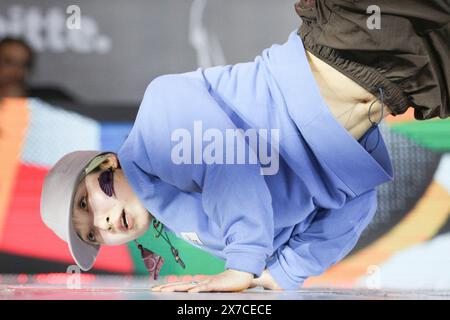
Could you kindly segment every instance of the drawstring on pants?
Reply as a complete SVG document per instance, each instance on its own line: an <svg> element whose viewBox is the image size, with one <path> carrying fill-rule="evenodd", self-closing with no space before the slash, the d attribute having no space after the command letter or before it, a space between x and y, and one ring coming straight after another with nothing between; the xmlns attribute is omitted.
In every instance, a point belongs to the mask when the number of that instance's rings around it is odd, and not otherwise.
<svg viewBox="0 0 450 320"><path fill-rule="evenodd" d="M378 89L380 94L378 99L374 101L373 101L369 108L368 113L368 118L371 124L371 126L368 130L365 136L365 139L363 143L364 144L364 148L370 153L372 153L378 147L380 140L380 133L378 129L378 126L384 118L384 89L381 87ZM381 106L382 108L380 117L378 121L373 121L371 117L371 113L373 105L379 100L381 102ZM375 131L377 135L376 142L374 147L370 149L367 149L367 141L369 140L369 136Z"/></svg>

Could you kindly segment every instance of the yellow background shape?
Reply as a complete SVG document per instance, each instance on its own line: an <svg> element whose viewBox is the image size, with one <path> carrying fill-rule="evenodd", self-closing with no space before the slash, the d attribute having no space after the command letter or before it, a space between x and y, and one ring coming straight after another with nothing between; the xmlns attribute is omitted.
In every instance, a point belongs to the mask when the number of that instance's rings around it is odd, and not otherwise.
<svg viewBox="0 0 450 320"><path fill-rule="evenodd" d="M0 100L0 155L1 159L0 172L0 240L2 239L2 235L4 224L6 217L6 211L10 202L11 197L11 193L14 187L15 180L21 157L22 148L29 121L29 110L27 106L27 99L17 98L6 98Z"/></svg>

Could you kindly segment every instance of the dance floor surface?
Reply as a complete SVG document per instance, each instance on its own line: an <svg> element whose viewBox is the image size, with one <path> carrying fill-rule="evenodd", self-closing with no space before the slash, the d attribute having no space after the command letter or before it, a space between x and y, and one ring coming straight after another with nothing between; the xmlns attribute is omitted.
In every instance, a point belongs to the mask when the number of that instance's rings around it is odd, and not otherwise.
<svg viewBox="0 0 450 320"><path fill-rule="evenodd" d="M149 277L97 276L85 278L78 282L66 276L37 275L18 275L0 276L0 300L102 300L231 300L399 300L418 300L439 299L450 300L450 292L435 290L401 290L355 289L321 288L302 289L295 291L279 291L265 290L261 287L257 287L240 292L216 292L212 293L208 292L193 293L181 292L151 292L150 287L167 282L164 277L157 281L149 280Z"/></svg>

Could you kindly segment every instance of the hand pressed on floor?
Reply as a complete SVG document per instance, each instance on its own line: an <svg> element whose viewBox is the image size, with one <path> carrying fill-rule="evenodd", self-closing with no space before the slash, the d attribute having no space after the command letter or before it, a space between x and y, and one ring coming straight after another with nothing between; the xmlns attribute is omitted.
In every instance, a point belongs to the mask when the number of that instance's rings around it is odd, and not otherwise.
<svg viewBox="0 0 450 320"><path fill-rule="evenodd" d="M190 282L183 282L171 283L157 286L152 288L152 291L161 292L231 292L242 291L252 287L253 275L250 273L232 269L228 269L220 274L207 276L196 284Z"/></svg>
<svg viewBox="0 0 450 320"><path fill-rule="evenodd" d="M277 283L271 275L268 269L265 269L261 275L261 276L255 279L253 279L251 287L260 286L264 287L264 289L273 290L283 290Z"/></svg>

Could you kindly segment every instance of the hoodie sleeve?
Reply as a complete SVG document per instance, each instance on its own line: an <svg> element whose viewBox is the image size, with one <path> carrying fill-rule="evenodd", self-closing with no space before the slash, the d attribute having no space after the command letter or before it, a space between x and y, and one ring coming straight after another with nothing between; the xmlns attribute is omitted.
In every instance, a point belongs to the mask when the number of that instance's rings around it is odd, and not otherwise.
<svg viewBox="0 0 450 320"><path fill-rule="evenodd" d="M220 225L222 233L226 246L224 250L226 257L225 269L234 269L253 273L256 277L260 276L266 264L266 260L273 251L273 215L271 203L271 197L263 178L260 174L259 167L250 165L215 165L206 167L204 173L204 186L202 200L204 208L208 215Z"/></svg>
<svg viewBox="0 0 450 320"><path fill-rule="evenodd" d="M371 190L349 201L342 207L338 209L319 210L308 228L304 232L293 235L286 244L277 249L267 264L269 272L278 284L285 290L295 290L300 288L308 277L318 275L345 257L355 246L362 232L372 219L376 211L377 204L376 191Z"/></svg>
<svg viewBox="0 0 450 320"><path fill-rule="evenodd" d="M273 252L273 243L274 231L272 201L270 192L261 171L260 163L232 164L226 158L227 152L233 151L225 138L230 129L237 129L234 123L210 93L198 72L179 75L168 75L158 78L151 83L147 90L137 118L137 129L140 133L143 149L151 163L152 173L181 193L201 192L202 205L204 213L218 225L225 245L226 269L233 269L247 272L260 276L266 265L266 260ZM199 163L195 156L200 152L196 146L209 133L209 141L203 142L204 150L199 153L205 155L207 145L211 146L214 137L224 138L223 143L215 140L217 153L223 151L223 161L210 162L203 156ZM243 136L237 135L235 146L245 145L248 154L254 152ZM186 156L186 152L192 156L184 159L189 161L179 164L178 155ZM183 141L189 140L182 153L179 149ZM202 130L198 132L200 125Z"/></svg>

